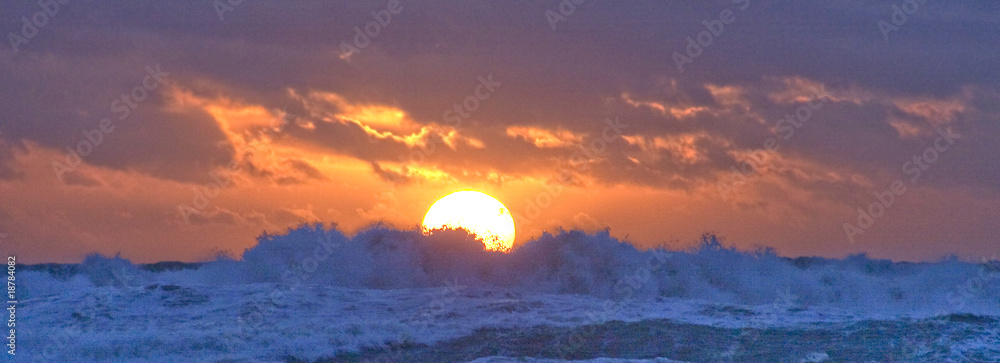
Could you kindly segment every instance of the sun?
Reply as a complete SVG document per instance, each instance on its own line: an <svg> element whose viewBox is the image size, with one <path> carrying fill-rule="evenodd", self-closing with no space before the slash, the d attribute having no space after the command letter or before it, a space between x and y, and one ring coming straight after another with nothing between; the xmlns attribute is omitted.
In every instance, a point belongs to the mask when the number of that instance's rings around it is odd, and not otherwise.
<svg viewBox="0 0 1000 363"><path fill-rule="evenodd" d="M462 228L480 238L488 250L501 251L510 251L515 238L515 228L513 219L508 209L496 198L478 191L465 190L452 193L436 201L428 210L423 221L423 227L426 231L444 228Z"/></svg>

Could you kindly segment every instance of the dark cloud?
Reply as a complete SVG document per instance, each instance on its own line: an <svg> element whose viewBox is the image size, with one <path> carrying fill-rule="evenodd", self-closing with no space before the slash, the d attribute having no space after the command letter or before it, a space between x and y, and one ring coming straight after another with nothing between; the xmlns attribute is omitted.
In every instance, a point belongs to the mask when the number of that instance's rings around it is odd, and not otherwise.
<svg viewBox="0 0 1000 363"><path fill-rule="evenodd" d="M288 163L292 168L293 170L297 171L302 174L306 177L311 179L322 180L326 179L324 175L318 170L306 161L300 160L289 160Z"/></svg>
<svg viewBox="0 0 1000 363"><path fill-rule="evenodd" d="M174 3L82 0L68 3L16 53L5 45L0 52L0 181L22 176L12 160L27 141L60 152L79 143L103 118L116 116L111 103L143 82L147 66L160 65L169 75L168 84L202 98L288 111L295 121L270 135L276 145L303 147L360 159L384 180L403 185L414 177L394 165L422 154L415 164L471 180L491 172L512 176L545 176L558 183L560 170L569 168L573 184L590 178L603 185L634 185L686 191L724 179L742 160L738 154L762 148L767 138L778 138L781 164L767 169L770 176L829 200L854 202L860 189L902 177L902 164L934 143L937 127L950 127L964 136L920 182L929 188L963 188L994 197L1000 192L999 144L1000 46L1000 5L992 1L925 2L885 39L878 22L890 21L896 1L788 2L752 0L744 11L733 1L586 2L552 30L544 12L559 7L560 1L470 2L408 1L383 29L347 61L342 58L341 42L350 42L385 2L247 1L219 17L211 2ZM86 163L186 183L207 183L209 173L243 158L213 115L195 106L179 106L165 88L158 88L124 120L115 120L115 130L85 159ZM353 105L379 105L404 111L414 129L429 128L421 142L403 141L406 131L379 136L348 119L318 115L305 96L313 92L337 95ZM833 96L786 140L777 129L777 122L805 103L774 98L778 93L807 93L802 84L821 85ZM304 160L288 159L280 168L254 160L246 164L248 173L284 185L327 179L318 168ZM734 20L680 71L674 61L725 8L735 12ZM582 168L569 166L571 159L602 133L608 117L617 117L629 125ZM570 133L579 139L554 146L507 134L511 126ZM455 125L446 116L475 96L482 77L490 77L501 84ZM8 5L0 19L1 31L19 33L22 16L39 11L33 1ZM761 185L762 194L779 196L775 185ZM236 219L221 212L211 222L228 223ZM942 118L934 107L959 107ZM75 176L72 183L87 184L85 176ZM344 111L326 104L330 114Z"/></svg>
<svg viewBox="0 0 1000 363"><path fill-rule="evenodd" d="M408 177L402 173L397 172L383 168L380 164L376 162L372 162L371 165L373 170L379 177L388 182L398 184L404 184L410 182L411 178Z"/></svg>
<svg viewBox="0 0 1000 363"><path fill-rule="evenodd" d="M3 138L3 135L0 135L0 180L8 180L23 177L22 173L15 170L13 163L15 150L26 151L23 144L17 140L7 140Z"/></svg>

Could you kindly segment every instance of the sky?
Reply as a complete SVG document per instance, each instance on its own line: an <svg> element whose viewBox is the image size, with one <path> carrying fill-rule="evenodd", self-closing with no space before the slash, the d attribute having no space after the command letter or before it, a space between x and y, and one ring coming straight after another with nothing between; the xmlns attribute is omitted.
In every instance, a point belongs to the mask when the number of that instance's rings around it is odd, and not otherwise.
<svg viewBox="0 0 1000 363"><path fill-rule="evenodd" d="M403 229L416 228L433 201L456 190L481 190L501 200L515 217L517 245L558 229L610 230L612 235L642 247L688 248L704 233L716 233L740 249L772 248L781 255L841 257L858 253L897 260L933 260L952 255L974 260L1000 254L1000 73L1000 3L993 1L579 1L304 1L226 0L185 2L54 0L3 2L0 21L5 42L0 45L0 249L27 263L79 261L89 253L119 254L136 262L208 260L221 253L239 256L263 232L277 233L302 223L321 222L352 234L379 221Z"/></svg>

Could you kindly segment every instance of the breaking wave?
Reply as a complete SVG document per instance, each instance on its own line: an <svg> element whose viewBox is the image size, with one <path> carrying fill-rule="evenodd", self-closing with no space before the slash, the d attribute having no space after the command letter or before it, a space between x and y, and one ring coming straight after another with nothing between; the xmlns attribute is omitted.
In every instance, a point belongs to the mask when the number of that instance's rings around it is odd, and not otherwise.
<svg viewBox="0 0 1000 363"><path fill-rule="evenodd" d="M953 258L927 263L894 262L857 255L842 259L780 257L770 250L742 251L723 245L714 235L704 235L696 248L680 251L661 249L644 250L611 237L608 232L561 231L554 234L547 233L507 253L485 251L481 244L462 230L446 230L426 235L417 230L399 230L379 224L350 237L332 227L314 224L291 229L283 234L265 234L238 259L223 257L204 263L166 262L139 266L119 257L89 256L83 263L74 265L51 264L27 266L24 273L26 298L54 294L69 286L141 286L150 284L215 285L271 283L291 289L304 285L324 285L354 288L394 289L432 287L456 284L530 292L589 295L615 299L684 298L731 304L759 304L776 303L882 312L938 315L959 313L993 315L1000 309L1000 262L972 263Z"/></svg>

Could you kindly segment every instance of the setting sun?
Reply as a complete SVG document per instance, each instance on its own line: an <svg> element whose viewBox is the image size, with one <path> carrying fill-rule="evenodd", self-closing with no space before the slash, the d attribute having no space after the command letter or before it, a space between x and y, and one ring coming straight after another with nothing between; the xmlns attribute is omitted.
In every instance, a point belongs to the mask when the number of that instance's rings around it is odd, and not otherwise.
<svg viewBox="0 0 1000 363"><path fill-rule="evenodd" d="M480 238L488 250L507 251L512 247L515 237L515 228L513 219L507 208L498 200L487 194L476 191L459 191L448 195L436 201L429 209L423 221L423 229L428 230L447 228L462 228Z"/></svg>

